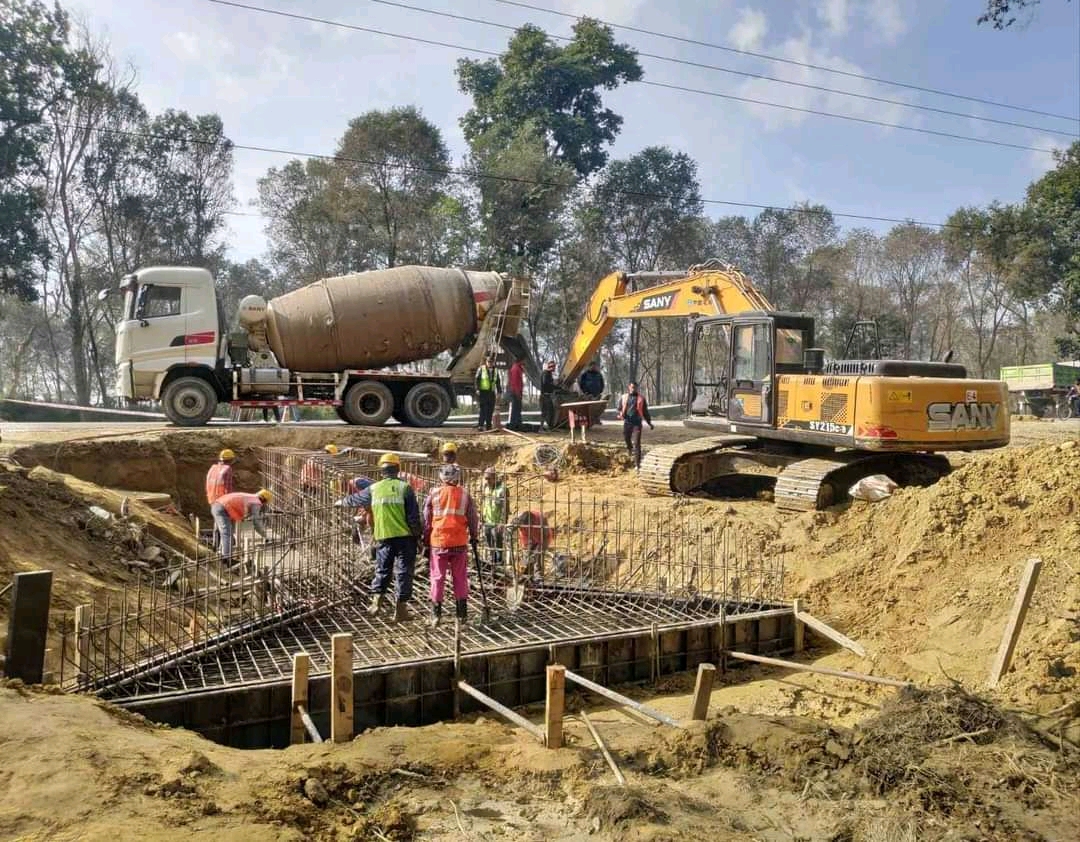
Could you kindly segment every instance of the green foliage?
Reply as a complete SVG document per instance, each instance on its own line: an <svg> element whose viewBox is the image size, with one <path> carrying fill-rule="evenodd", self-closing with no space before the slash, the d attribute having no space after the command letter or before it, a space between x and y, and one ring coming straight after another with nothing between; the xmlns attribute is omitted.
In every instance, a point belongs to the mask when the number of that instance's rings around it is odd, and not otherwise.
<svg viewBox="0 0 1080 842"><path fill-rule="evenodd" d="M460 90L473 98L473 106L460 121L466 138L475 149L482 140L487 149L510 144L526 122L545 153L571 166L579 178L585 178L603 167L607 159L605 147L612 143L620 130L622 118L602 103L600 90L611 90L623 83L640 79L643 73L632 48L615 42L611 29L587 18L574 24L572 41L560 47L538 28L529 24L517 30L499 60L459 60L457 70Z"/></svg>
<svg viewBox="0 0 1080 842"><path fill-rule="evenodd" d="M1026 9L1033 10L1042 0L985 0L986 4L985 10L976 21L980 25L990 23L994 29L1003 30L1010 27L1018 21L1017 15Z"/></svg>

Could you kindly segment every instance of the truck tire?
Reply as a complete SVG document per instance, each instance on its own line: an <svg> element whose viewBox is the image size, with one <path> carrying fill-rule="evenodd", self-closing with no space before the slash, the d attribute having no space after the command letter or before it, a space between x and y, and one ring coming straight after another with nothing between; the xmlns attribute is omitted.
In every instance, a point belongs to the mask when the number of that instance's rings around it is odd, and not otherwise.
<svg viewBox="0 0 1080 842"><path fill-rule="evenodd" d="M345 419L351 424L369 426L382 426L392 414L394 407L394 400L390 389L384 384L370 380L356 381L345 392L342 409Z"/></svg>
<svg viewBox="0 0 1080 842"><path fill-rule="evenodd" d="M339 419L346 423L349 423L349 420L345 413L343 406L335 406L334 410L337 415Z"/></svg>
<svg viewBox="0 0 1080 842"><path fill-rule="evenodd" d="M441 385L429 382L414 385L406 395L403 408L406 419L411 426L425 428L441 426L449 415L452 407L450 397Z"/></svg>
<svg viewBox="0 0 1080 842"><path fill-rule="evenodd" d="M162 396L162 405L165 414L170 421L178 426L193 427L205 425L216 412L218 404L218 398L211 384L200 377L189 376L178 378L167 385Z"/></svg>

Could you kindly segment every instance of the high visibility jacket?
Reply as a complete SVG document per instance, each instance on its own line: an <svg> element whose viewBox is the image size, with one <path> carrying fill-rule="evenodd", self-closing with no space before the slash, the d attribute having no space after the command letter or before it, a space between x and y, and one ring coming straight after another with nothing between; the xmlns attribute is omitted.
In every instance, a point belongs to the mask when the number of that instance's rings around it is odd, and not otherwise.
<svg viewBox="0 0 1080 842"><path fill-rule="evenodd" d="M524 550L537 550L546 551L551 543L553 530L548 526L546 518L543 513L536 511L527 511L518 520L519 527L518 531L520 547Z"/></svg>
<svg viewBox="0 0 1080 842"><path fill-rule="evenodd" d="M234 478L232 466L224 462L219 462L211 466L206 477L206 490L207 502L211 505L223 496L234 491Z"/></svg>
<svg viewBox="0 0 1080 842"><path fill-rule="evenodd" d="M244 492L232 492L220 497L216 502L222 505L231 520L235 523L241 522L250 516L261 514L263 504L258 495Z"/></svg>
<svg viewBox="0 0 1080 842"><path fill-rule="evenodd" d="M302 466L300 477L300 482L302 487L310 487L318 485L322 478L323 474L323 467L318 460L318 457L311 457Z"/></svg>
<svg viewBox="0 0 1080 842"><path fill-rule="evenodd" d="M475 384L478 391L489 391L498 390L500 386L498 374L496 370L486 365L482 365L477 369L475 379Z"/></svg>
<svg viewBox="0 0 1080 842"><path fill-rule="evenodd" d="M467 546L469 539L469 526L466 512L469 504L469 495L462 486L449 485L441 485L431 493L431 519L430 546L439 548L460 547Z"/></svg>
<svg viewBox="0 0 1080 842"><path fill-rule="evenodd" d="M482 507L483 522L490 525L506 523L508 498L505 484L499 482L494 487L490 487L485 484L483 488Z"/></svg>
<svg viewBox="0 0 1080 842"><path fill-rule="evenodd" d="M373 537L377 542L392 538L409 536L413 534L409 526L406 514L405 496L408 483L396 477L387 477L370 486L371 504L373 519Z"/></svg>

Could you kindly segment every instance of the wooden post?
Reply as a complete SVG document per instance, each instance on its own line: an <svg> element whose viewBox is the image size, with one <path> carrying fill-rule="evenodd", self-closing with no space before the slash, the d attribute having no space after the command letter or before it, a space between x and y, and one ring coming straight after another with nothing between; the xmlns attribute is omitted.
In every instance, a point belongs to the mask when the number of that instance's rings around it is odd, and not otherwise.
<svg viewBox="0 0 1080 842"><path fill-rule="evenodd" d="M989 688L996 687L1001 678L1008 669L1026 616L1041 569L1042 563L1041 558L1032 558L1028 562L1023 574L995 661L991 669L988 684Z"/></svg>
<svg viewBox="0 0 1080 842"><path fill-rule="evenodd" d="M331 741L337 743L351 741L353 734L353 705L352 634L337 634L332 636L332 678Z"/></svg>
<svg viewBox="0 0 1080 842"><path fill-rule="evenodd" d="M546 747L556 749L562 747L563 739L563 719L565 696L565 666L558 664L547 665L546 677L545 736Z"/></svg>
<svg viewBox="0 0 1080 842"><path fill-rule="evenodd" d="M45 653L48 631L48 618L51 601L52 572L47 570L15 573L11 594L5 667L5 676L22 680L27 684L39 684L43 681Z"/></svg>
<svg viewBox="0 0 1080 842"><path fill-rule="evenodd" d="M301 712L302 709L306 709L308 705L308 679L310 663L310 658L308 654L302 652L294 654L293 659L290 730L290 744L302 744L305 739L305 726Z"/></svg>
<svg viewBox="0 0 1080 842"><path fill-rule="evenodd" d="M76 605L74 624L75 652L75 665L79 687L85 686L88 681L89 671L89 646L90 642L88 624L90 608L90 604Z"/></svg>
<svg viewBox="0 0 1080 842"><path fill-rule="evenodd" d="M690 719L701 721L706 720L716 669L714 665L706 663L699 664L691 710Z"/></svg>
<svg viewBox="0 0 1080 842"><path fill-rule="evenodd" d="M800 618L801 607L799 599L795 599L793 603L794 637L794 652L797 654L802 652L805 647L805 628L804 624Z"/></svg>

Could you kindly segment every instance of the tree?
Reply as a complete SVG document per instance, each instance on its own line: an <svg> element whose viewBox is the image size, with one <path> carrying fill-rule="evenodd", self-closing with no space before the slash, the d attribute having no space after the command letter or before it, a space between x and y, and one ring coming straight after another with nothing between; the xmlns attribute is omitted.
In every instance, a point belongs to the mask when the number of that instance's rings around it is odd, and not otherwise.
<svg viewBox="0 0 1080 842"><path fill-rule="evenodd" d="M881 266L882 275L895 300L902 326L902 346L899 350L905 359L918 358L930 353L951 337L949 312L936 311L934 318L928 318L929 310L928 303L944 274L942 237L937 233L914 223L905 223L892 228L885 237L882 245Z"/></svg>
<svg viewBox="0 0 1080 842"><path fill-rule="evenodd" d="M477 60L459 59L457 70L460 91L471 96L474 104L460 121L466 138L472 147L483 138L488 149L509 145L526 122L545 153L571 166L579 178L585 178L603 167L608 157L604 148L612 143L620 130L622 118L603 104L600 92L643 77L635 52L626 45L616 44L611 29L585 17L574 24L572 40L560 47L541 30L529 24L517 30L499 59Z"/></svg>
<svg viewBox="0 0 1080 842"><path fill-rule="evenodd" d="M48 114L82 85L91 69L89 58L69 46L69 17L58 5L51 8L36 0L4 0L0 10L0 54L3 58L3 70L0 74L0 293L10 293L27 300L35 299L34 266L47 256L48 246L40 226L44 215L44 197L33 175L39 170L50 133L45 121Z"/></svg>
<svg viewBox="0 0 1080 842"><path fill-rule="evenodd" d="M1004 30L1018 21L1017 14L1026 9L1031 9L1040 4L1042 0L986 0L986 7L984 13L976 20L979 25L988 23L998 30Z"/></svg>

